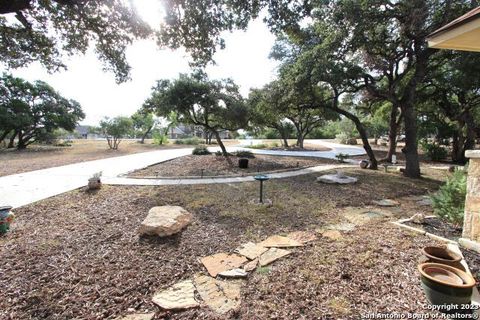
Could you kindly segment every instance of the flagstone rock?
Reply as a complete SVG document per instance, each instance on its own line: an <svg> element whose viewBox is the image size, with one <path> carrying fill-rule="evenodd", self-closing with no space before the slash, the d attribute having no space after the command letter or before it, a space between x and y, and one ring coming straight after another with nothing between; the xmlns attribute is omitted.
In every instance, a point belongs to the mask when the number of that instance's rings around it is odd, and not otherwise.
<svg viewBox="0 0 480 320"><path fill-rule="evenodd" d="M313 241L317 239L317 237L313 232L305 231L296 231L288 234L287 237L300 243L303 244Z"/></svg>
<svg viewBox="0 0 480 320"><path fill-rule="evenodd" d="M254 259L243 266L243 270L246 272L250 272L256 269L256 268L258 264L258 259Z"/></svg>
<svg viewBox="0 0 480 320"><path fill-rule="evenodd" d="M344 213L344 217L351 223L358 226L359 225L363 225L373 220L392 216L392 212L387 212L375 210L355 209L349 209Z"/></svg>
<svg viewBox="0 0 480 320"><path fill-rule="evenodd" d="M196 289L204 303L214 311L220 314L224 314L232 310L239 309L241 302L241 283L234 280L224 281L217 280L208 276L201 275L194 278Z"/></svg>
<svg viewBox="0 0 480 320"><path fill-rule="evenodd" d="M276 248L270 248L269 250L262 254L259 258L259 262L260 266L265 266L291 253L292 252L287 250Z"/></svg>
<svg viewBox="0 0 480 320"><path fill-rule="evenodd" d="M432 206L432 200L429 198L424 198L424 199L417 201L416 204L420 206Z"/></svg>
<svg viewBox="0 0 480 320"><path fill-rule="evenodd" d="M336 230L327 230L323 232L322 231L322 236L336 241L342 239L343 237L340 231Z"/></svg>
<svg viewBox="0 0 480 320"><path fill-rule="evenodd" d="M139 313L135 314L132 314L117 318L117 320L151 320L154 316L156 314L152 313Z"/></svg>
<svg viewBox="0 0 480 320"><path fill-rule="evenodd" d="M179 232L191 222L193 215L181 207L177 206L158 206L150 209L147 216L140 226L139 231L140 235L157 235L161 237L172 235Z"/></svg>
<svg viewBox="0 0 480 320"><path fill-rule="evenodd" d="M241 255L246 257L251 260L258 258L261 254L268 250L268 248L256 244L252 242L248 242L248 243L242 245L234 251Z"/></svg>
<svg viewBox="0 0 480 320"><path fill-rule="evenodd" d="M241 255L223 253L219 253L214 255L205 257L201 259L201 263L204 265L208 272L212 277L216 277L220 272L226 271L237 268L241 266L249 260Z"/></svg>
<svg viewBox="0 0 480 320"><path fill-rule="evenodd" d="M383 200L373 201L373 203L379 206L386 207L390 207L399 206L400 204L399 202L389 199L381 199Z"/></svg>
<svg viewBox="0 0 480 320"><path fill-rule="evenodd" d="M278 235L274 235L269 237L263 241L257 244L264 247L274 247L278 248L291 247L298 247L303 246L303 244L295 240L291 239L290 238Z"/></svg>
<svg viewBox="0 0 480 320"><path fill-rule="evenodd" d="M316 181L319 182L330 184L351 184L355 183L359 180L358 179L354 177L347 176L341 172L337 172L336 174L329 174L323 175L317 178Z"/></svg>
<svg viewBox="0 0 480 320"><path fill-rule="evenodd" d="M164 309L173 310L193 308L199 306L199 303L194 299L195 291L194 283L190 280L186 280L176 284L169 288L163 291L158 292L153 296L152 301L159 306Z"/></svg>
<svg viewBox="0 0 480 320"><path fill-rule="evenodd" d="M356 227L356 225L352 223L345 222L343 223L328 225L327 224L326 229L331 230L335 230L347 232L353 231Z"/></svg>
<svg viewBox="0 0 480 320"><path fill-rule="evenodd" d="M233 269L221 272L217 275L228 278L243 278L248 276L248 271L247 273L244 269L236 268L237 269Z"/></svg>

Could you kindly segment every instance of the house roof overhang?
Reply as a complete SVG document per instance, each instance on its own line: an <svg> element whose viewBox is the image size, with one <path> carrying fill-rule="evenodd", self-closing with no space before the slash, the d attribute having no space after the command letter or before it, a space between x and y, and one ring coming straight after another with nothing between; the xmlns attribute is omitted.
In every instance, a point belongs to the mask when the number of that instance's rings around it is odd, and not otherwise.
<svg viewBox="0 0 480 320"><path fill-rule="evenodd" d="M427 38L429 47L440 49L447 49L467 51L473 51L480 52L480 7L477 7L469 12L430 34Z"/></svg>

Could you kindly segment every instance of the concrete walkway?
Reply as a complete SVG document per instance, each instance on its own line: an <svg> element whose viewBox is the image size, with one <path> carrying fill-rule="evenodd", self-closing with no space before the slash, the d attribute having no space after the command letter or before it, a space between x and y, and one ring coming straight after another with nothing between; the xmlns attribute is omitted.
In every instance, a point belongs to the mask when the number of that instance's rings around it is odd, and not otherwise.
<svg viewBox="0 0 480 320"><path fill-rule="evenodd" d="M85 186L92 175L97 172L102 171L102 180L106 180L131 171L137 170L156 163L191 154L192 148L184 148L180 149L175 149L154 151L79 163L45 169L7 176L0 177L0 206L9 205L15 208L25 205L69 191Z"/></svg>
<svg viewBox="0 0 480 320"><path fill-rule="evenodd" d="M7 176L0 177L0 206L9 205L15 208L22 206L85 186L90 178L94 173L102 171L102 181L107 184L128 185L171 185L183 183L193 184L222 183L253 181L252 177L205 179L198 181L189 180L185 182L178 182L181 180L161 180L133 179L123 178L117 176L164 161L191 154L192 148L183 148L154 151L79 163ZM287 156L334 158L335 154L340 152L355 155L362 154L363 149L358 147L344 146L320 140L309 140L310 143L317 143L333 149L329 151L321 151L305 152L261 150L238 147L227 148L229 152L241 150L249 150L256 154ZM286 177L310 173L303 170L271 174L272 178ZM318 170L331 170L329 166L320 166ZM213 151L220 150L218 148L208 148Z"/></svg>

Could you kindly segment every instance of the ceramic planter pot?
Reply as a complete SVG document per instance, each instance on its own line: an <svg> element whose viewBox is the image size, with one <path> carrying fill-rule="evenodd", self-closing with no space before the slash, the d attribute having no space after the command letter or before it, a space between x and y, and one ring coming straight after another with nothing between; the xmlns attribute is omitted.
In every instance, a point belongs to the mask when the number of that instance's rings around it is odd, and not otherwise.
<svg viewBox="0 0 480 320"><path fill-rule="evenodd" d="M2 206L4 207L0 207L0 235L5 234L7 233L10 228L10 224L13 222L14 218L13 212L9 211L13 208L10 206Z"/></svg>
<svg viewBox="0 0 480 320"><path fill-rule="evenodd" d="M423 255L429 259L429 262L444 264L449 265L457 268L459 263L462 259L462 257L444 247L429 246L422 249Z"/></svg>
<svg viewBox="0 0 480 320"><path fill-rule="evenodd" d="M448 265L428 262L429 263L423 263L418 266L418 269L421 275L421 285L429 302L433 305L437 306L455 304L459 305L471 303L472 289L475 285L475 281L473 277L459 269Z"/></svg>

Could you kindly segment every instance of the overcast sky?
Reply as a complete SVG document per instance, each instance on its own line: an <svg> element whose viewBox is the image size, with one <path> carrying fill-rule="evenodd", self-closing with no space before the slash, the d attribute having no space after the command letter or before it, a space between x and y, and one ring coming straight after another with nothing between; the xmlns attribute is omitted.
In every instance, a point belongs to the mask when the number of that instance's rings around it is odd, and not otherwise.
<svg viewBox="0 0 480 320"><path fill-rule="evenodd" d="M132 68L132 80L117 86L113 73L103 72L101 64L92 51L84 56L76 56L67 60L68 71L52 74L48 74L40 64L36 63L21 69L11 70L14 75L31 81L36 80L46 81L67 98L71 98L80 102L87 118L81 124L95 125L105 116L113 117L119 115L129 116L138 109L146 98L150 95L150 91L156 80L160 79L177 77L179 73L189 73L188 59L182 51L160 50L153 41L138 41L127 50L127 58ZM207 72L212 79L217 79L230 77L240 86L242 95L247 96L251 87L260 87L274 78L276 70L277 62L267 59L275 39L263 22L258 20L250 23L248 30L225 34L226 50L220 50L214 58L218 65L208 67ZM143 13L147 19L155 19L155 15L150 15L152 10L147 10Z"/></svg>

